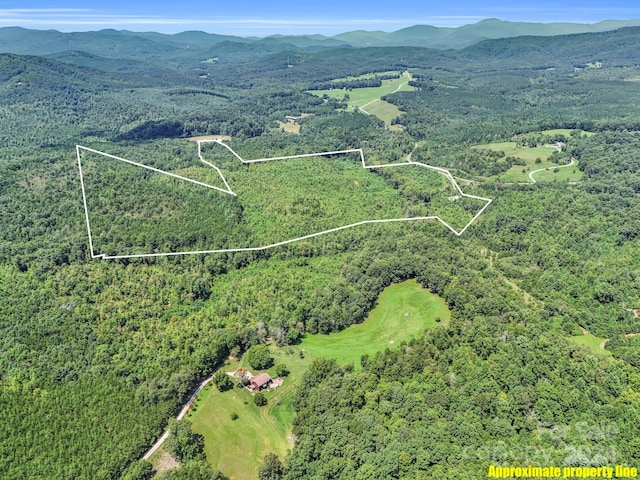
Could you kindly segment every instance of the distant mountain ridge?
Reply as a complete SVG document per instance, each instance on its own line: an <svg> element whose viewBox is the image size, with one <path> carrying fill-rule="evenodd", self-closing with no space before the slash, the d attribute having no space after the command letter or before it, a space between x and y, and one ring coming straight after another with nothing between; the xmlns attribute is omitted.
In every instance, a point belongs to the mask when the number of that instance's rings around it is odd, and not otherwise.
<svg viewBox="0 0 640 480"><path fill-rule="evenodd" d="M443 27L435 27L427 25L417 25L392 32L377 32L357 31L340 34L333 37L357 47L374 46L411 46L444 49L452 48L457 49L463 48L487 39L510 38L520 36L553 36L583 33L595 33L608 31L631 26L640 26L640 19L626 20L608 20L592 24L566 23L542 23L512 22L495 19L486 19L474 24L470 24L455 28Z"/></svg>
<svg viewBox="0 0 640 480"><path fill-rule="evenodd" d="M164 34L152 32L136 32L108 29L99 31L64 33L54 30L33 30L16 27L0 28L0 53L40 55L56 54L68 51L82 51L107 58L163 58L197 56L217 45L228 42L255 47L262 46L270 50L278 47L282 50L291 49L310 49L344 47L384 47L405 46L441 49L461 49L487 39L511 38L521 36L554 36L571 34L604 32L631 26L640 26L640 19L626 20L608 20L592 24L568 23L542 23L512 22L495 19L487 19L476 23L454 28L417 25L392 32L374 31L351 31L331 37L317 34L303 35L274 35L262 38L212 34L198 31L189 31L176 34Z"/></svg>

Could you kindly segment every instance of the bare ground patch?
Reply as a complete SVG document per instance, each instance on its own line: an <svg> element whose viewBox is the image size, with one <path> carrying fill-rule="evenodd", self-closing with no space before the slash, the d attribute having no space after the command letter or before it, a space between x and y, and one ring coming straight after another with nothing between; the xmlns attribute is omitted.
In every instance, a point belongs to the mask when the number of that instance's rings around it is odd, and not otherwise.
<svg viewBox="0 0 640 480"><path fill-rule="evenodd" d="M178 468L179 464L175 458L169 453L165 451L155 464L156 473L161 473L167 470Z"/></svg>

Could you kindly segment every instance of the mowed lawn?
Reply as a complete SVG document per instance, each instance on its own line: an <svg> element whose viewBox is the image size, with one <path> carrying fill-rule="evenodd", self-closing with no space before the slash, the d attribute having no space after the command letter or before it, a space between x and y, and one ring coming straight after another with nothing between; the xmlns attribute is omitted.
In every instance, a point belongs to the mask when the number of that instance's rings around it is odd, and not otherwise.
<svg viewBox="0 0 640 480"><path fill-rule="evenodd" d="M285 363L291 372L280 389L264 392L269 404L263 407L254 406L252 394L246 389L235 388L221 394L215 386L209 386L198 397L195 403L195 407L189 415L193 431L202 434L205 439L205 452L208 462L214 467L227 475L237 479L256 479L259 466L265 454L272 452L283 458L292 445L290 434L295 414L290 401L296 386L312 358L300 358L298 349L292 347L289 354L286 347L273 352L276 363ZM224 371L234 371L239 366L237 362L222 367ZM233 412L239 416L236 420L231 419ZM269 372L275 379L275 373L272 368ZM259 373L246 365L254 374Z"/></svg>
<svg viewBox="0 0 640 480"><path fill-rule="evenodd" d="M530 183L529 173L541 169L548 169L535 173L533 176L536 181L551 181L576 182L580 180L583 174L578 168L578 163L566 168L555 169L562 166L548 161L549 157L558 150L552 146L530 147L526 146L518 147L516 142L498 142L478 145L471 148L484 149L504 152L505 156L512 156L526 161L526 166L516 165L497 177L501 180L517 183ZM569 129L553 129L536 132L544 135L551 136L562 135L569 138L574 131ZM585 138L596 134L592 132L580 132ZM535 162L539 157L540 163Z"/></svg>
<svg viewBox="0 0 640 480"><path fill-rule="evenodd" d="M361 355L371 355L417 336L426 329L437 324L436 318L440 318L442 325L449 322L450 312L443 298L429 292L414 280L409 280L386 288L380 295L378 304L363 323L351 326L343 331L326 335L307 335L299 346L306 352L316 357L336 358L340 364L354 362L358 369Z"/></svg>
<svg viewBox="0 0 640 480"><path fill-rule="evenodd" d="M256 479L259 466L265 454L272 452L283 458L292 446L291 431L295 414L291 401L298 383L314 357L336 358L340 364L354 362L358 369L361 354L371 355L386 348L395 348L403 341L417 336L424 330L437 324L436 317L440 318L443 325L450 320L450 313L443 299L422 288L414 279L387 287L381 294L376 307L362 324L351 326L339 333L328 335L307 335L300 345L280 348L270 346L276 364L285 364L291 372L281 388L264 393L269 403L264 408L253 405L253 396L247 390L238 388L222 393L212 386L207 387L199 396L188 418L192 421L194 431L203 435L205 439L205 453L210 464L233 479ZM241 364L236 361L223 366L224 372L233 371ZM232 413L238 414L238 419L232 420ZM275 378L274 368L268 371Z"/></svg>
<svg viewBox="0 0 640 480"><path fill-rule="evenodd" d="M549 167L543 171L534 173L533 178L537 181L557 181L573 183L578 181L583 177L583 172L579 170L577 160L572 166L560 168L557 168L558 166Z"/></svg>

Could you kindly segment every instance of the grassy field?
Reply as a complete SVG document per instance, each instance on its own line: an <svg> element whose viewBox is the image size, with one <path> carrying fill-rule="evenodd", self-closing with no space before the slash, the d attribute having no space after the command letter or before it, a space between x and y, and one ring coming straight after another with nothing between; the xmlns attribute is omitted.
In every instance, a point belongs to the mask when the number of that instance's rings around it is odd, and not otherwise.
<svg viewBox="0 0 640 480"><path fill-rule="evenodd" d="M279 121L279 125L282 130L288 133L299 134L300 132L300 126L301 125L296 122L289 121L285 122Z"/></svg>
<svg viewBox="0 0 640 480"><path fill-rule="evenodd" d="M320 90L309 91L308 92L321 97L324 95L341 100L347 95L349 96L346 102L349 107L364 107L368 112L377 116L385 121L385 123L389 123L393 117L389 118L393 111L389 106L381 105L380 106L368 105L384 96L392 93L396 91L411 91L415 88L408 85L409 77L405 75L397 79L383 80L380 87L376 87L358 88L347 91L342 89ZM374 112L368 108L373 107Z"/></svg>
<svg viewBox="0 0 640 480"><path fill-rule="evenodd" d="M472 148L485 149L504 152L505 156L510 156L520 158L526 162L526 166L515 165L497 178L507 182L530 183L529 172L548 167L548 170L539 172L533 175L536 181L549 181L578 182L582 177L582 173L578 168L578 163L571 167L555 169L558 165L547 160L557 149L551 146L544 146L531 148L527 146L518 147L516 142L499 142L473 146ZM533 132L550 136L561 135L569 138L573 131L569 129L553 129L537 132ZM592 132L582 132L581 136L591 136L596 134ZM542 163L535 163L539 157Z"/></svg>
<svg viewBox="0 0 640 480"><path fill-rule="evenodd" d="M401 115L402 111L392 104L383 100L379 100L372 103L366 107L366 112L379 118L383 120L388 128L395 129L399 129L399 127L395 125L391 125L391 121Z"/></svg>
<svg viewBox="0 0 640 480"><path fill-rule="evenodd" d="M504 152L505 156L513 156L528 161L534 162L538 158L545 162L551 154L558 150L554 147L549 147L545 146L532 148L527 146L518 147L515 142L499 142L475 146L474 148L478 148ZM545 165L538 164L537 168L543 168Z"/></svg>
<svg viewBox="0 0 640 480"><path fill-rule="evenodd" d="M537 181L552 181L569 182L571 183L579 181L582 177L583 173L578 168L578 161L573 166L564 168L559 168L556 170L555 165L544 171L535 173L532 177Z"/></svg>
<svg viewBox="0 0 640 480"><path fill-rule="evenodd" d="M340 332L324 335L307 335L299 346L305 351L316 357L336 358L339 363L354 362L357 367L361 355L366 354L371 355L418 335L425 329L437 325L436 318L440 318L443 324L449 323L450 313L443 299L423 289L415 280L389 286L381 293L376 307L362 324L352 326Z"/></svg>
<svg viewBox="0 0 640 480"><path fill-rule="evenodd" d="M250 391L236 388L222 394L214 387L209 386L200 394L188 418L193 422L193 430L205 436L205 451L208 461L216 468L235 479L256 479L260 462L266 453L274 452L282 458L292 446L291 429L295 414L291 402L296 386L305 370L315 357L323 356L336 359L341 363L353 362L359 366L360 356L391 348L420 334L423 330L436 324L436 317L440 317L442 323L446 324L450 318L450 313L443 299L422 288L416 281L412 280L390 286L381 293L377 306L362 324L352 326L339 333L328 335L307 335L300 346L277 348L272 346L271 351L276 363L284 363L291 372L280 389L267 392L268 405L264 407L255 407ZM223 366L224 371L234 371L240 364L236 361ZM232 413L238 414L238 419L232 420ZM270 374L275 377L275 372L271 368Z"/></svg>
<svg viewBox="0 0 640 480"><path fill-rule="evenodd" d="M561 169L555 174L552 169L558 166L547 159L558 150L554 147L543 146L531 148L526 146L518 147L516 142L499 142L474 146L473 148L485 149L504 152L505 156L510 156L522 159L526 162L526 166L515 165L497 178L509 182L519 182L526 183L531 181L528 176L531 171L543 168L551 168L550 172L541 172L533 177L538 181L542 180L561 179L569 181L578 181L582 174L575 166L575 173L573 167ZM538 158L542 161L539 163L535 163ZM556 176L547 177L548 174ZM566 170L569 172L562 172Z"/></svg>
<svg viewBox="0 0 640 480"><path fill-rule="evenodd" d="M586 346L590 349L592 353L601 355L612 356L611 352L601 347L606 341L606 339L597 337L592 334L585 334L583 335L573 336L569 338L574 342L580 345Z"/></svg>
<svg viewBox="0 0 640 480"><path fill-rule="evenodd" d="M189 418L193 423L193 430L205 436L205 453L209 462L217 469L237 479L248 479L257 478L258 467L266 453L272 452L284 457L291 446L290 430L293 422L294 412L290 400L296 385L312 358L300 358L295 347L288 354L285 348L273 352L276 362L286 364L291 373L279 389L265 392L269 404L264 407L254 406L252 394L245 389L235 388L231 391L220 393L215 386L208 386L198 397ZM234 371L238 366L238 361L222 367L224 371ZM234 412L239 417L233 421L231 416ZM271 376L276 377L275 372L270 371Z"/></svg>

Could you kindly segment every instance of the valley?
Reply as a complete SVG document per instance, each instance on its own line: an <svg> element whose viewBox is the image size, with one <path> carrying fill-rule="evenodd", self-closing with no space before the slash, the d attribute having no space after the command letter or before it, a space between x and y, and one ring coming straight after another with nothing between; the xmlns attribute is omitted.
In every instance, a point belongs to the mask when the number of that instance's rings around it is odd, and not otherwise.
<svg viewBox="0 0 640 480"><path fill-rule="evenodd" d="M69 33L11 28L0 30L0 103L0 433L0 476L6 480L53 478L149 480L297 479L484 478L490 465L638 466L640 334L640 175L640 91L632 80L640 75L640 27L593 24L587 31L563 24L550 27L488 20L457 30L414 28L391 33L251 38L193 32L172 35L111 30ZM185 421L174 418L205 378L246 365L265 345L272 362L249 370L277 376L287 367L283 385L261 396L229 385L219 376L199 394ZM151 461L141 459L167 428L172 432Z"/></svg>

